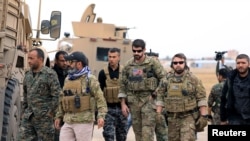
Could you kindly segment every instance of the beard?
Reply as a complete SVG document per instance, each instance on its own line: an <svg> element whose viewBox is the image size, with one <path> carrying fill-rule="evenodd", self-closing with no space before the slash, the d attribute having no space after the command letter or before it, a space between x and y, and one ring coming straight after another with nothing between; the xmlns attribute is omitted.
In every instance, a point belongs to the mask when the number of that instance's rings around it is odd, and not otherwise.
<svg viewBox="0 0 250 141"><path fill-rule="evenodd" d="M68 70L68 74L74 74L79 71L75 68L69 68Z"/></svg>
<svg viewBox="0 0 250 141"><path fill-rule="evenodd" d="M40 66L36 63L32 64L29 64L29 65L32 71L33 70L37 70L39 67Z"/></svg>
<svg viewBox="0 0 250 141"><path fill-rule="evenodd" d="M134 55L134 59L136 60L140 60L143 56L144 55Z"/></svg>
<svg viewBox="0 0 250 141"><path fill-rule="evenodd" d="M243 75L247 73L248 72L248 68L238 68L238 73Z"/></svg>
<svg viewBox="0 0 250 141"><path fill-rule="evenodd" d="M175 73L180 74L182 74L184 71L184 69L175 69Z"/></svg>

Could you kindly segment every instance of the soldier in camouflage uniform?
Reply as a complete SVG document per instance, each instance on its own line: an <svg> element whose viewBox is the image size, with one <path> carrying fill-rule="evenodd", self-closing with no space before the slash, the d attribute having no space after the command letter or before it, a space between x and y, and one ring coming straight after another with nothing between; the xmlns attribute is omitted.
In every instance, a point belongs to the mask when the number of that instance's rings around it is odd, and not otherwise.
<svg viewBox="0 0 250 141"><path fill-rule="evenodd" d="M108 112L105 118L105 123L103 129L103 136L105 140L106 141L112 141L116 138L117 141L126 141L127 133L126 129L127 119L122 113L120 100L118 99L119 85L119 81L120 79L123 66L119 64L120 58L120 49L116 48L111 48L108 53L108 58L109 64L102 69L99 73L98 79L100 83L101 89L103 90L104 96L107 102L108 110Z"/></svg>
<svg viewBox="0 0 250 141"><path fill-rule="evenodd" d="M221 68L218 73L217 78L219 82L219 83L214 85L211 90L210 94L208 98L208 117L211 121L211 124L214 125L220 125L220 106L221 100L222 90L228 74L228 72L226 68ZM213 111L213 115L212 117L212 113Z"/></svg>
<svg viewBox="0 0 250 141"><path fill-rule="evenodd" d="M189 71L189 67L187 65L185 54L179 53L172 58L171 67L173 70L170 71L167 76L167 79L160 82L160 87L157 91L158 98L163 99L165 103L165 107L168 113L168 140L173 141L195 141L196 124L201 125L196 123L205 123L205 127L207 124L207 119L205 118L207 114L207 105L205 88L204 87L199 79Z"/></svg>
<svg viewBox="0 0 250 141"><path fill-rule="evenodd" d="M157 141L167 141L168 139L168 129L166 119L167 121L166 117L167 119L167 114L165 108L163 108L163 113L162 111L163 116L161 116L161 118L156 120L156 126L155 130L156 138ZM154 52L151 52L151 49L150 52L147 52L145 53L146 55L151 57L157 60L158 62L159 60L159 54ZM156 99L155 100L156 102Z"/></svg>
<svg viewBox="0 0 250 141"><path fill-rule="evenodd" d="M106 102L103 96L103 93L101 89L98 81L94 75L92 75L88 66L88 62L86 56L81 52L74 52L68 56L65 56L65 58L69 63L68 77L65 79L65 83L63 88L63 92L59 98L59 105L55 120L55 126L58 130L60 127L60 121L63 120L65 124L61 127L60 134L60 141L88 141L92 140L93 130L95 117L95 110L97 106L98 112L98 128L103 127L104 123L105 116L107 112L107 107Z"/></svg>
<svg viewBox="0 0 250 141"><path fill-rule="evenodd" d="M44 59L44 53L41 49L37 48L29 51L28 58L28 62L31 69L25 73L25 77L23 82L23 86L24 94L23 92L24 99L22 109L23 112L21 124L20 139L22 141L53 141L54 139L54 135L53 116L58 105L59 94L61 90L57 75L53 70L43 65Z"/></svg>
<svg viewBox="0 0 250 141"><path fill-rule="evenodd" d="M164 69L160 62L152 58L145 55L145 50L146 50L144 41L140 39L135 39L132 44L132 50L135 56L129 60L124 66L122 73L122 77L120 82L120 89L118 97L121 98L122 113L127 117L130 111L132 118L132 125L135 135L136 141L154 141L154 135L156 124L157 119L161 120L163 116L162 113L163 101L154 101L155 97L154 93L161 79L164 79L166 74ZM126 98L128 103L129 109L125 102Z"/></svg>

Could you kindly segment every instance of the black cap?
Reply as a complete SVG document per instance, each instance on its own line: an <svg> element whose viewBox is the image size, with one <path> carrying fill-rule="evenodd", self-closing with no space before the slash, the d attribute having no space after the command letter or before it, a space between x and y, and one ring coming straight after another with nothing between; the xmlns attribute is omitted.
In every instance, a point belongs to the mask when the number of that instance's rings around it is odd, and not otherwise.
<svg viewBox="0 0 250 141"><path fill-rule="evenodd" d="M64 56L65 60L68 60L66 61L71 60L81 61L84 65L88 65L86 56L81 52L77 51L75 52L74 52L69 55Z"/></svg>

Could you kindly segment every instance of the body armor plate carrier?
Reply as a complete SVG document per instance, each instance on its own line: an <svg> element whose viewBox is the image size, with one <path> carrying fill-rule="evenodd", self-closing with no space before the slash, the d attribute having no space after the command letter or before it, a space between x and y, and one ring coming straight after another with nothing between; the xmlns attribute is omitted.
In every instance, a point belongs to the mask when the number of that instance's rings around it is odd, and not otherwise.
<svg viewBox="0 0 250 141"><path fill-rule="evenodd" d="M86 81L86 85L83 85L82 83L83 77L80 78L72 81L66 81L63 89L69 91L73 92L72 93L71 95L64 95L62 99L62 103L63 109L65 112L71 112L75 113L80 112L91 109L90 101L91 97L89 93L86 92L86 87L88 87L88 80L87 80ZM80 103L75 103L78 102ZM86 78L87 79L87 76ZM76 100L77 99L79 100Z"/></svg>
<svg viewBox="0 0 250 141"><path fill-rule="evenodd" d="M175 82L170 78L171 80L169 81L170 83L168 87L167 97L165 97L165 106L168 112L185 112L196 109L197 108L197 104L196 99L194 93L195 90L192 87L192 86L191 82L188 82L187 78L184 77L184 82Z"/></svg>
<svg viewBox="0 0 250 141"><path fill-rule="evenodd" d="M149 91L154 92L158 85L158 81L154 72L153 66L149 65L145 66L135 66L131 67L128 76L128 90L133 91Z"/></svg>
<svg viewBox="0 0 250 141"><path fill-rule="evenodd" d="M107 66L106 68L105 66L104 71L106 78L106 87L104 89L104 96L108 104L109 103L118 103L121 101L118 99L119 87L120 89L119 83L119 79L117 78L111 79L110 76L109 71ZM122 68L123 68L120 64L119 69L119 76L121 76Z"/></svg>

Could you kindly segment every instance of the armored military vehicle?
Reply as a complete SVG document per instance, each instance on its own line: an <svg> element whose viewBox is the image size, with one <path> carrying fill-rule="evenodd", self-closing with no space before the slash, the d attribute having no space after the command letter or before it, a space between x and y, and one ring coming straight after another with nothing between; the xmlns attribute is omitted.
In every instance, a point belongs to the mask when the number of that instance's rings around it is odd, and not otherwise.
<svg viewBox="0 0 250 141"><path fill-rule="evenodd" d="M108 49L115 47L120 49L121 53L120 60L121 58L120 64L124 64L128 59L132 57L132 53L131 40L126 38L126 35L129 28L122 26L117 26L113 24L103 23L103 21L100 17L96 19L96 13L94 13L95 4L90 4L86 9L82 16L80 21L73 21L72 24L74 35L76 37L72 38L68 35L70 34L65 34L65 37L59 41L58 46L58 50L65 50L69 52L77 51L81 51L87 56L91 70L94 75L98 76L99 72L108 62Z"/></svg>
<svg viewBox="0 0 250 141"><path fill-rule="evenodd" d="M27 51L34 47L38 47L42 49L46 52L44 48L41 46L42 44L39 34L41 32L46 34L50 34L51 39L55 40L55 39L59 38L60 32L60 25L61 13L57 11L52 12L50 21L46 20L42 21L41 30L38 30L37 31L37 37L33 38L30 14L29 10L29 6L22 0L1 0L0 3L0 141L16 141L17 139L19 129L21 112L22 91L22 83L25 73L25 69L29 68L28 67L27 60ZM48 65L49 61L50 62L47 54L45 56L47 59L43 62ZM40 5L41 7L41 0Z"/></svg>

